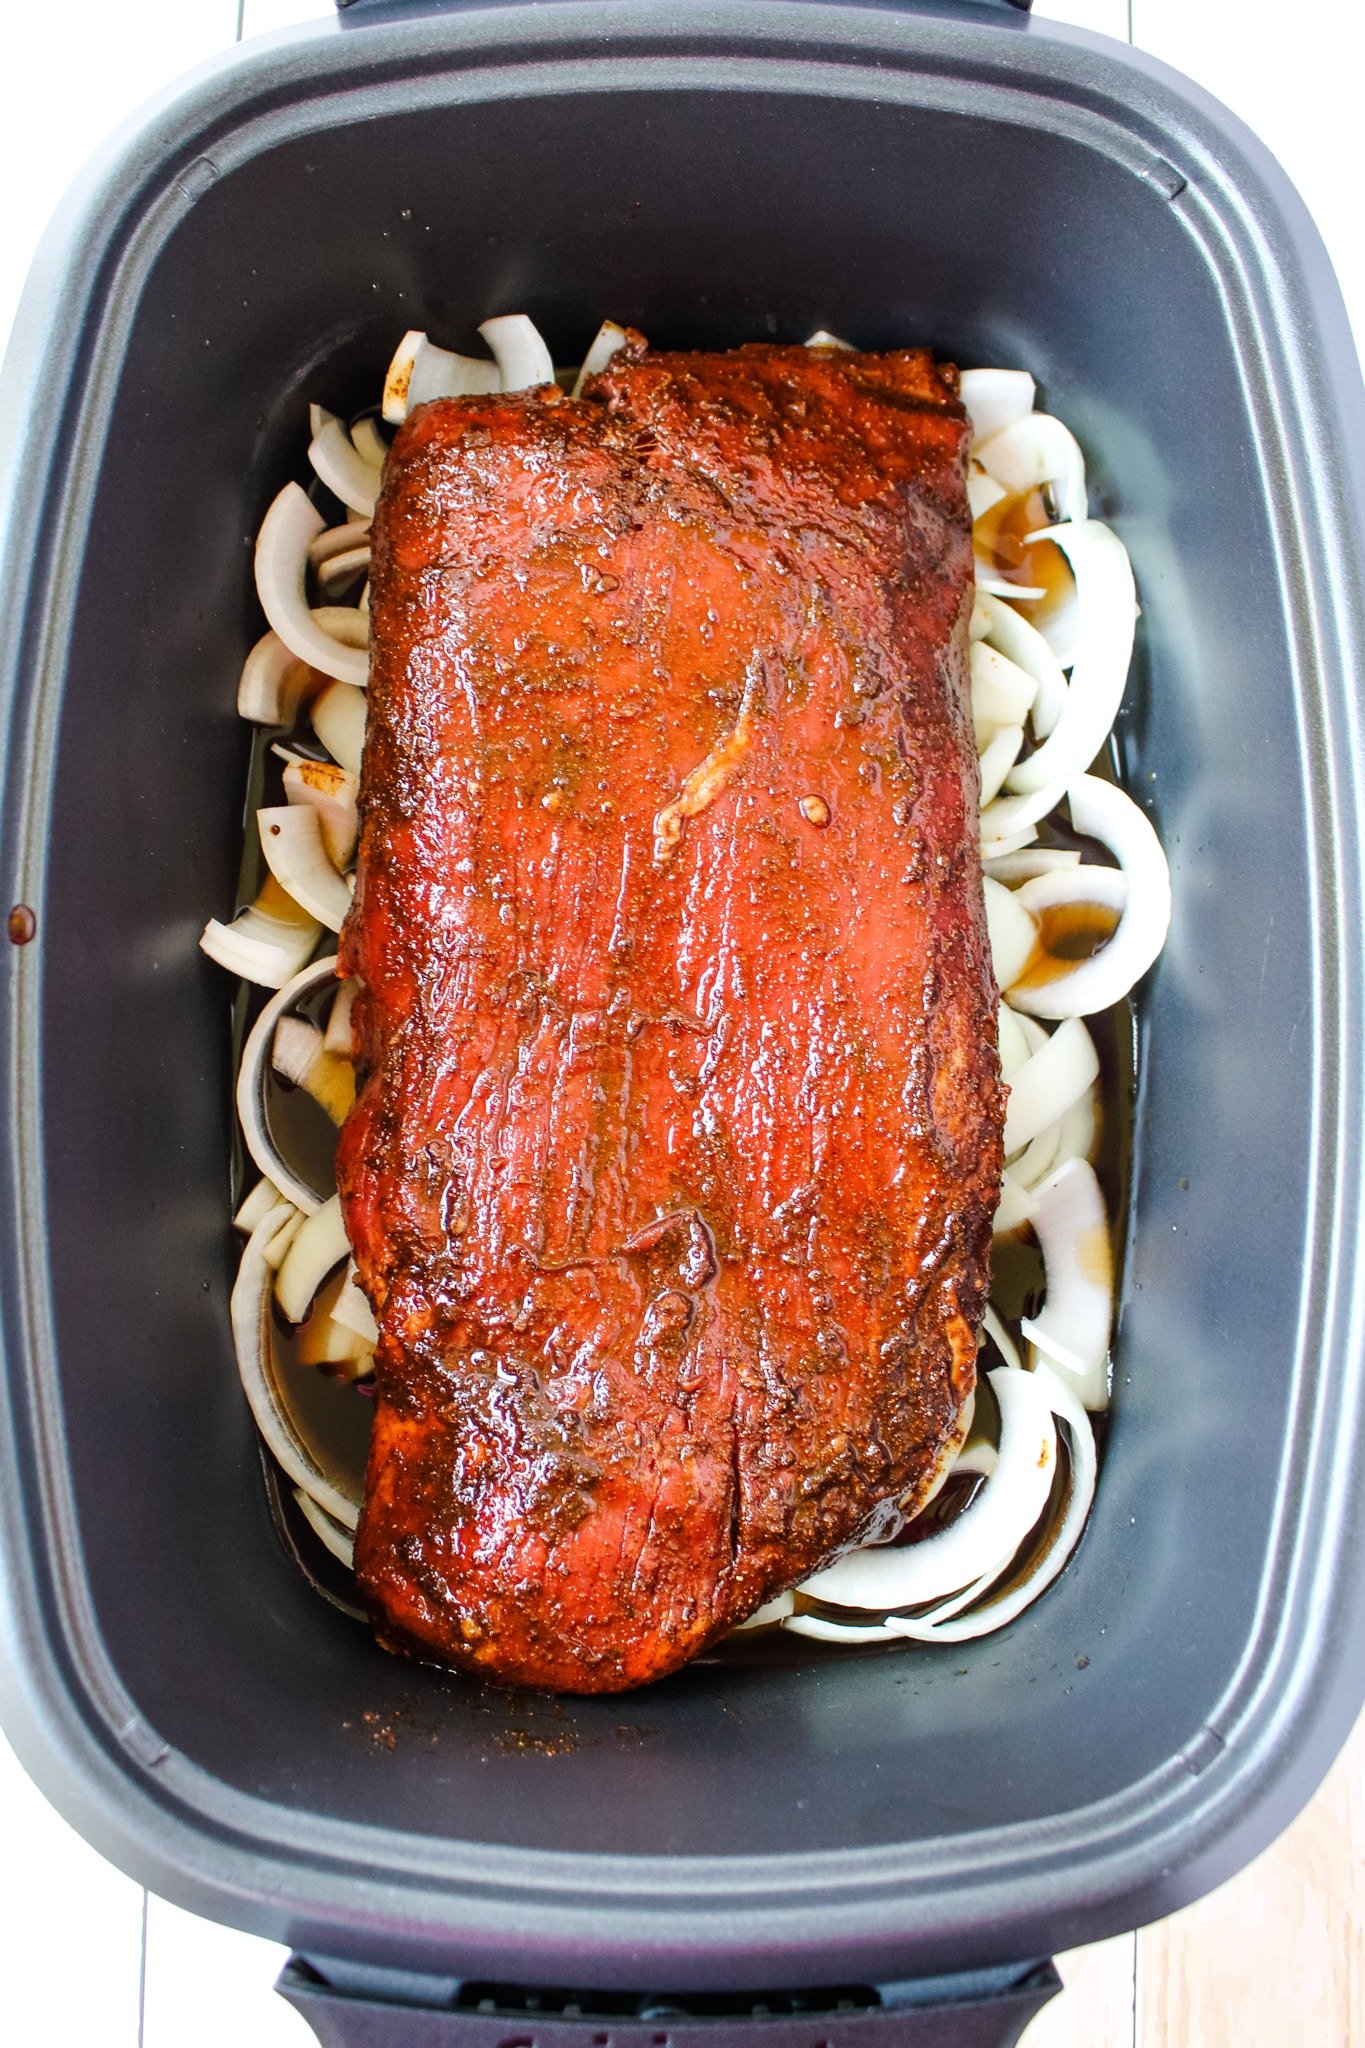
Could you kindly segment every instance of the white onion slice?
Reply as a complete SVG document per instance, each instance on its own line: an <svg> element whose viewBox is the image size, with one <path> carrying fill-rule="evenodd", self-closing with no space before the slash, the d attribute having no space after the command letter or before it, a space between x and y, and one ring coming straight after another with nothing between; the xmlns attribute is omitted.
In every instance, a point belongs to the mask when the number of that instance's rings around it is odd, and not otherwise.
<svg viewBox="0 0 1365 2048"><path fill-rule="evenodd" d="M318 738L341 767L354 777L360 774L367 707L365 692L351 685L337 682L322 692L311 707L311 721Z"/></svg>
<svg viewBox="0 0 1365 2048"><path fill-rule="evenodd" d="M977 556L974 563L976 592L1012 602L1037 602L1047 597L1048 593L1044 586L1026 586L1012 582L996 573L992 565Z"/></svg>
<svg viewBox="0 0 1365 2048"><path fill-rule="evenodd" d="M1008 495L1004 487L984 472L973 468L967 476L966 491L969 510L973 525Z"/></svg>
<svg viewBox="0 0 1365 2048"><path fill-rule="evenodd" d="M338 870L345 869L354 855L358 830L358 783L356 777L338 764L298 758L287 764L282 778L288 803L310 807L317 812L324 847L329 859Z"/></svg>
<svg viewBox="0 0 1365 2048"><path fill-rule="evenodd" d="M972 645L970 660L972 717L979 747L994 728L1024 723L1030 713L1038 688L1037 679L984 640Z"/></svg>
<svg viewBox="0 0 1365 2048"><path fill-rule="evenodd" d="M273 1275L263 1256L264 1244L277 1228L276 1212L269 1213L247 1242L231 1297L231 1325L240 1378L256 1424L267 1445L288 1477L345 1528L354 1529L358 1518L359 1498L341 1491L324 1472L291 1419L280 1389L271 1306Z"/></svg>
<svg viewBox="0 0 1365 2048"><path fill-rule="evenodd" d="M1056 1436L1046 1395L1033 1374L998 1367L986 1375L1000 1410L1000 1437L996 1470L962 1514L937 1533L907 1547L874 1546L851 1552L803 1582L800 1592L823 1603L880 1613L953 1595L988 1571L1002 1569L1041 1516L1050 1492L1057 1458Z"/></svg>
<svg viewBox="0 0 1365 2048"><path fill-rule="evenodd" d="M893 1636L932 1642L963 1642L1000 1629L1013 1620L1057 1578L1079 1542L1093 1502L1097 1473L1097 1460L1093 1432L1084 1408L1058 1375L1041 1363L1029 1377L1038 1382L1052 1411L1066 1424L1070 1457L1070 1487L1064 1512L1045 1550L1035 1559L1025 1580L993 1601L989 1601L969 1614L935 1624L930 1616L921 1621L890 1616L886 1627Z"/></svg>
<svg viewBox="0 0 1365 2048"><path fill-rule="evenodd" d="M291 1204L285 1204L286 1211L278 1229L263 1246L263 1257L271 1270L277 1272L283 1261L292 1242L304 1220L304 1213Z"/></svg>
<svg viewBox="0 0 1365 2048"><path fill-rule="evenodd" d="M1010 1159L1053 1123L1057 1122L1098 1076L1099 1066L1094 1043L1085 1025L1075 1018L1066 1020L1014 1075L1009 1088L1009 1098L1004 1127L1004 1151Z"/></svg>
<svg viewBox="0 0 1365 2048"><path fill-rule="evenodd" d="M985 624L984 636L998 651L1034 678L1037 685L1032 721L1035 736L1041 740L1051 732L1066 702L1067 684L1063 670L1046 638L1006 600L981 590L976 604Z"/></svg>
<svg viewBox="0 0 1365 2048"><path fill-rule="evenodd" d="M979 764L980 786L980 800L984 805L997 796L1013 763L1017 760L1024 742L1024 727L1020 724L999 727L981 753Z"/></svg>
<svg viewBox="0 0 1365 2048"><path fill-rule="evenodd" d="M571 389L571 396L579 398L587 379L604 371L611 359L625 343L627 338L626 330L613 321L606 320L602 324L584 356Z"/></svg>
<svg viewBox="0 0 1365 2048"><path fill-rule="evenodd" d="M400 424L416 406L443 397L494 393L501 387L497 363L459 355L434 346L423 331L411 330L404 335L386 373L382 409L384 420Z"/></svg>
<svg viewBox="0 0 1365 2048"><path fill-rule="evenodd" d="M268 1177L262 1177L248 1194L233 1218L233 1225L245 1235L249 1236L269 1211L280 1205L284 1198Z"/></svg>
<svg viewBox="0 0 1365 2048"><path fill-rule="evenodd" d="M359 649L367 649L369 636L368 615L356 605L329 605L316 608L311 615L313 621L335 642L344 647Z"/></svg>
<svg viewBox="0 0 1365 2048"><path fill-rule="evenodd" d="M354 1541L344 1528L334 1520L300 1487L295 1487L294 1497L304 1517L325 1547L348 1569L354 1569Z"/></svg>
<svg viewBox="0 0 1365 2048"><path fill-rule="evenodd" d="M1091 1086L1062 1117L1056 1165L1061 1165L1072 1158L1092 1163L1099 1129L1098 1086Z"/></svg>
<svg viewBox="0 0 1365 2048"><path fill-rule="evenodd" d="M1051 414L1031 413L1014 419L974 445L972 452L976 461L1012 494L1023 493L1042 485L1051 485L1061 518L1066 521L1086 521L1087 503L1084 456L1072 432Z"/></svg>
<svg viewBox="0 0 1365 2048"><path fill-rule="evenodd" d="M1036 382L1029 372L996 368L979 368L962 371L960 379L961 399L970 419L974 440L987 440L1000 430L1031 414L1036 400Z"/></svg>
<svg viewBox="0 0 1365 2048"><path fill-rule="evenodd" d="M853 344L822 328L817 330L808 337L804 345L808 348L841 350L847 352L856 352Z"/></svg>
<svg viewBox="0 0 1365 2048"><path fill-rule="evenodd" d="M983 854L988 847L995 852L997 842L1016 836L1024 828L1034 826L1061 802L1067 791L1065 783L1055 783L1038 790L998 797L981 811L980 832Z"/></svg>
<svg viewBox="0 0 1365 2048"><path fill-rule="evenodd" d="M1033 1193L1031 1223L1042 1252L1046 1275L1045 1299L1037 1317L1020 1322L1024 1336L1079 1376L1089 1375L1107 1356L1113 1313L1113 1263L1108 1221L1097 1177L1087 1162L1074 1158L1056 1169Z"/></svg>
<svg viewBox="0 0 1365 2048"><path fill-rule="evenodd" d="M1036 791L1060 780L1069 783L1090 767L1109 735L1122 700L1132 654L1136 608L1135 589L1127 550L1110 528L1095 520L1044 528L1043 537L1053 540L1069 559L1076 578L1077 598L1076 655L1064 706L1049 736L1010 773L1010 788L1022 792Z"/></svg>
<svg viewBox="0 0 1365 2048"><path fill-rule="evenodd" d="M1003 1000L998 1009L998 1046L1002 1080L1008 1083L1031 1056L1032 1049L1023 1029L1021 1020Z"/></svg>
<svg viewBox="0 0 1365 2048"><path fill-rule="evenodd" d="M502 390L509 392L545 386L554 383L554 366L549 350L534 323L524 314L507 314L481 322L478 330L496 359Z"/></svg>
<svg viewBox="0 0 1365 2048"><path fill-rule="evenodd" d="M324 1034L324 1045L327 1050L348 1058L352 1057L353 1047L351 1016L354 999L359 987L359 981L353 978L341 983L330 1011Z"/></svg>
<svg viewBox="0 0 1365 2048"><path fill-rule="evenodd" d="M380 473L356 448L345 426L339 419L330 418L310 442L308 456L315 473L326 488L348 508L368 518L373 514L379 491Z"/></svg>
<svg viewBox="0 0 1365 2048"><path fill-rule="evenodd" d="M363 546L368 547L371 533L370 520L356 520L325 529L310 543L308 554L309 564L315 571L333 558L353 551Z"/></svg>
<svg viewBox="0 0 1365 2048"><path fill-rule="evenodd" d="M271 627L298 658L329 676L363 686L369 669L366 651L343 646L315 620L307 604L306 583L309 545L323 529L325 523L298 483L288 483L266 513L255 547L255 577L259 601Z"/></svg>
<svg viewBox="0 0 1365 2048"><path fill-rule="evenodd" d="M350 430L351 439L358 453L381 472L389 454L389 445L373 416L367 415L356 421Z"/></svg>
<svg viewBox="0 0 1365 2048"><path fill-rule="evenodd" d="M1013 893L986 876L983 881L987 925L995 977L1002 990L1016 981L1035 952L1037 943L1037 926Z"/></svg>
<svg viewBox="0 0 1365 2048"><path fill-rule="evenodd" d="M292 1324L302 1322L321 1283L350 1252L341 1211L340 1195L334 1194L305 1219L289 1250L276 1278L275 1296L282 1313Z"/></svg>
<svg viewBox="0 0 1365 2048"><path fill-rule="evenodd" d="M1006 886L1017 889L1019 885L1056 872L1074 869L1080 862L1080 854L1074 849L1034 847L992 857L983 863L986 873Z"/></svg>
<svg viewBox="0 0 1365 2048"><path fill-rule="evenodd" d="M298 659L272 629L254 644L243 665L237 691L237 711L241 717L255 723L271 726L292 726L299 703L311 679L310 667Z"/></svg>
<svg viewBox="0 0 1365 2048"><path fill-rule="evenodd" d="M330 598L336 596L357 578L367 572L371 558L371 551L368 545L362 545L345 551L329 555L317 569L317 582L322 596ZM367 634L360 644L367 644Z"/></svg>
<svg viewBox="0 0 1365 2048"><path fill-rule="evenodd" d="M858 1624L833 1622L819 1616L803 1613L786 1618L781 1624L785 1632L828 1643L855 1645L896 1640L895 1633L883 1624Z"/></svg>
<svg viewBox="0 0 1365 2048"><path fill-rule="evenodd" d="M349 1058L327 1050L322 1032L316 1025L296 1015L285 1014L276 1025L270 1059L275 1072L291 1085L304 1090L339 1127L348 1113L355 1098L355 1075Z"/></svg>
<svg viewBox="0 0 1365 2048"><path fill-rule="evenodd" d="M256 817L263 853L273 875L303 908L332 931L339 931L350 908L351 890L329 858L322 837L319 813L311 805L288 805L259 808Z"/></svg>
<svg viewBox="0 0 1365 2048"><path fill-rule="evenodd" d="M258 986L280 989L303 968L315 948L322 928L320 922L299 908L297 916L276 915L262 908L259 902L242 910L229 924L210 919L198 941L202 950L225 969Z"/></svg>
<svg viewBox="0 0 1365 2048"><path fill-rule="evenodd" d="M1057 1018L1094 1014L1124 998L1161 953L1169 927L1171 907L1170 876L1165 854L1150 822L1136 804L1114 785L1085 775L1068 792L1072 822L1078 832L1101 842L1115 857L1123 873L1126 900L1116 931L1100 950L1067 973L1039 987L1015 990L1011 999L1014 1007L1038 1017ZM1097 877L1114 871L1082 868L1081 872Z"/></svg>
<svg viewBox="0 0 1365 2048"><path fill-rule="evenodd" d="M766 1602L745 1620L735 1625L733 1634L776 1624L794 1613L794 1594L787 1590Z"/></svg>
<svg viewBox="0 0 1365 2048"><path fill-rule="evenodd" d="M1031 1219L1031 1197L1029 1192L1008 1168L1002 1172L1000 1198L993 1222L993 1235L1002 1236L1020 1228Z"/></svg>
<svg viewBox="0 0 1365 2048"><path fill-rule="evenodd" d="M1003 1321L993 1306L988 1303L983 1315L983 1330L995 1345L1004 1364L1015 1370L1022 1370L1019 1353ZM991 1466L995 1460L994 1447L985 1447L991 1449Z"/></svg>
<svg viewBox="0 0 1365 2048"><path fill-rule="evenodd" d="M308 966L268 1001L253 1027L244 1046L237 1080L236 1105L247 1149L258 1168L294 1206L309 1215L316 1211L325 1197L302 1179L279 1151L269 1131L266 1112L266 1084L273 1048L274 1032L278 1021L308 996L336 979L336 957L332 956Z"/></svg>
<svg viewBox="0 0 1365 2048"><path fill-rule="evenodd" d="M982 841L981 850L984 871L991 875L996 861L1006 855L1027 848L1037 840L1036 827L1027 827L1018 833Z"/></svg>
<svg viewBox="0 0 1365 2048"><path fill-rule="evenodd" d="M359 1284L354 1259L349 1262L343 1285L331 1310L331 1317L334 1322L362 1338L372 1348L378 1343L379 1332L369 1302Z"/></svg>

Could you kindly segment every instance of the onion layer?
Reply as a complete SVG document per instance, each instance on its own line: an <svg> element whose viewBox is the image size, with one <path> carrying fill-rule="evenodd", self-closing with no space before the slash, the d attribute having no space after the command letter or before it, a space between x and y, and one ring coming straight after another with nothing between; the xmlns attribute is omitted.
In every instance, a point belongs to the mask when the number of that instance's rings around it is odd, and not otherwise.
<svg viewBox="0 0 1365 2048"><path fill-rule="evenodd" d="M423 331L411 330L405 334L389 366L384 385L382 409L384 420L400 424L417 405L442 397L494 393L501 387L497 363L456 354L434 346Z"/></svg>
<svg viewBox="0 0 1365 2048"><path fill-rule="evenodd" d="M1036 396L1036 382L1029 372L996 368L980 368L963 371L960 377L960 394L971 424L973 437L977 442L987 440L1003 428L1032 414Z"/></svg>
<svg viewBox="0 0 1365 2048"><path fill-rule="evenodd" d="M1038 1316L1020 1323L1025 1337L1088 1385L1103 1368L1107 1355L1113 1308L1113 1265L1107 1215L1096 1175L1087 1162L1074 1158L1058 1168L1034 1191L1031 1222L1043 1255L1046 1274L1046 1295Z"/></svg>
<svg viewBox="0 0 1365 2048"><path fill-rule="evenodd" d="M344 647L315 620L307 604L306 585L309 546L324 529L324 521L298 484L290 482L275 498L262 523L255 550L255 574L258 597L270 626L298 659L330 676L362 687L368 675L368 657L364 650Z"/></svg>
<svg viewBox="0 0 1365 2048"><path fill-rule="evenodd" d="M1047 414L1031 413L1017 417L974 446L973 455L986 471L1012 493L1025 493L1038 486L1051 485L1056 498L1058 511L1064 521L1085 522L1087 503L1084 459L1078 443L1061 421Z"/></svg>
<svg viewBox="0 0 1365 2048"><path fill-rule="evenodd" d="M1164 851L1151 824L1135 803L1114 785L1085 775L1069 791L1071 818L1076 831L1103 843L1117 859L1124 879L1125 902L1117 929L1100 950L1054 981L1010 991L1014 1007L1038 1017L1057 1018L1094 1014L1122 999L1155 961L1165 942L1171 915L1170 875ZM1081 868L1080 873L1096 877L1113 871Z"/></svg>
<svg viewBox="0 0 1365 2048"><path fill-rule="evenodd" d="M322 837L319 812L308 805L287 805L261 808L256 815L262 848L268 865L278 881L304 909L333 931L339 931L350 907L350 889L329 858Z"/></svg>
<svg viewBox="0 0 1365 2048"><path fill-rule="evenodd" d="M483 321L478 328L497 361L502 390L508 392L545 386L554 383L554 366L549 350L534 323L525 314L509 314Z"/></svg>
<svg viewBox="0 0 1365 2048"><path fill-rule="evenodd" d="M1116 535L1099 521L1082 520L1045 529L1039 537L1052 540L1069 559L1076 579L1077 605L1076 654L1065 702L1051 732L1034 752L1012 770L1008 785L1017 792L1036 791L1060 782L1068 784L1089 768L1108 738L1122 700L1132 654L1136 608L1135 589L1127 551Z"/></svg>
<svg viewBox="0 0 1365 2048"><path fill-rule="evenodd" d="M1004 1151L1009 1159L1060 1118L1096 1079L1100 1069L1094 1044L1084 1024L1075 1018L1065 1021L1016 1073L1009 1086L1009 1099L1004 1128Z"/></svg>
<svg viewBox="0 0 1365 2048"><path fill-rule="evenodd" d="M358 1519L359 1497L341 1491L324 1472L292 1420L281 1389L275 1349L271 1297L275 1277L263 1257L263 1247L277 1227L277 1210L266 1215L246 1244L231 1298L231 1324L240 1378L256 1424L269 1449L290 1479L343 1527L353 1530Z"/></svg>
<svg viewBox="0 0 1365 2048"><path fill-rule="evenodd" d="M292 1204L308 1215L316 1211L325 1197L302 1179L277 1148L268 1126L266 1088L277 1022L307 997L336 979L336 957L320 960L298 974L266 1004L246 1040L238 1073L236 1104L246 1146L257 1167Z"/></svg>
<svg viewBox="0 0 1365 2048"><path fill-rule="evenodd" d="M580 396L587 380L605 369L610 360L626 342L626 331L615 322L606 319L602 324L587 351L573 383L571 395L576 398Z"/></svg>

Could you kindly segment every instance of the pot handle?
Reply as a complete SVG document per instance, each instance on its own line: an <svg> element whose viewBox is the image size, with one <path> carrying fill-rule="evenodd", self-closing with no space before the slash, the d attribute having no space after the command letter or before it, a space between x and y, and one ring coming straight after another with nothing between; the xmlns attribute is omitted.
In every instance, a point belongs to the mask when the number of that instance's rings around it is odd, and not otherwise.
<svg viewBox="0 0 1365 2048"><path fill-rule="evenodd" d="M600 1995L600 2011L592 1994L532 1993L523 1989L428 1979L293 1956L275 1988L310 2023L322 2048L951 2048L1014 2048L1030 2021L1062 1986L1052 1962L849 1991L746 1998Z"/></svg>

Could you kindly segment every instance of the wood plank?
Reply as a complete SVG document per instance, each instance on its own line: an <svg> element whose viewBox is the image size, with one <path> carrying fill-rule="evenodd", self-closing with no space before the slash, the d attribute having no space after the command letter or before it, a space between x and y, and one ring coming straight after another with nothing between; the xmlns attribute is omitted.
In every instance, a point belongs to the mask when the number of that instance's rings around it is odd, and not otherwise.
<svg viewBox="0 0 1365 2048"><path fill-rule="evenodd" d="M1138 1936L1137 2048L1324 2048L1365 2048L1365 1725L1363 1719L1315 1799L1282 1838L1253 1864L1214 1894Z"/></svg>
<svg viewBox="0 0 1365 2048"><path fill-rule="evenodd" d="M1064 1984L1063 1992L1034 2020L1023 2036L1022 2048L1133 2048L1136 1950L1135 1937L1129 1934L1059 1955L1055 1962Z"/></svg>

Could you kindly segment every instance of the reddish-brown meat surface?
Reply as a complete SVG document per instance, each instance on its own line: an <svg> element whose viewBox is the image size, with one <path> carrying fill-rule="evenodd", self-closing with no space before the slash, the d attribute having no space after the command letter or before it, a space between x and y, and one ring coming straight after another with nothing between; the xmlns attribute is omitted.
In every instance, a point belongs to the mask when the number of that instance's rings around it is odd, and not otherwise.
<svg viewBox="0 0 1365 2048"><path fill-rule="evenodd" d="M923 1487L957 1436L974 1366L999 1173L1002 1105L977 843L977 775L966 696L971 556L957 375L918 350L872 356L761 346L729 354L620 357L579 402L544 391L422 407L397 437L374 529L370 702L358 895L343 940L343 970L364 978L355 1014L363 1085L341 1141L341 1189L360 1272L380 1319L375 1429L355 1559L382 1642L524 1684L583 1691L622 1689L666 1674L856 1537L888 1499Z"/></svg>

